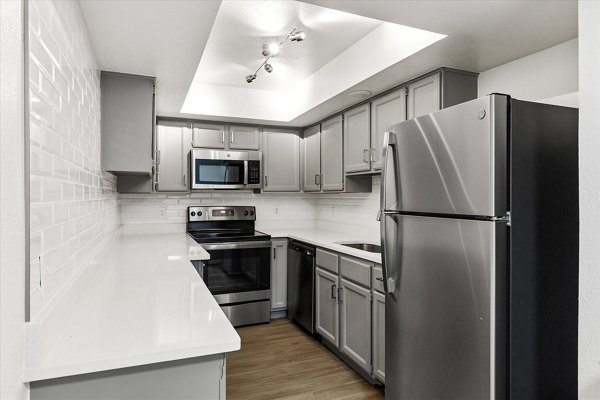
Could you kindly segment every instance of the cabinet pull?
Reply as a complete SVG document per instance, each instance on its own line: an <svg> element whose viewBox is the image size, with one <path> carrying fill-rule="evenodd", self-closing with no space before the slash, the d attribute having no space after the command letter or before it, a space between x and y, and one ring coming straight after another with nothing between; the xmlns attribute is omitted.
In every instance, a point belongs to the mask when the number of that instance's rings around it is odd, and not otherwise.
<svg viewBox="0 0 600 400"><path fill-rule="evenodd" d="M233 129L230 134L230 143L234 143L234 135L235 131Z"/></svg>
<svg viewBox="0 0 600 400"><path fill-rule="evenodd" d="M265 183L264 185L265 187L268 186L268 178L266 174L264 177Z"/></svg>
<svg viewBox="0 0 600 400"><path fill-rule="evenodd" d="M342 303L343 301L343 287L339 287L338 290L338 294L339 302Z"/></svg>
<svg viewBox="0 0 600 400"><path fill-rule="evenodd" d="M315 185L320 185L320 176L319 174L315 174Z"/></svg>
<svg viewBox="0 0 600 400"><path fill-rule="evenodd" d="M225 133L223 129L221 133L222 134L222 138L221 142L224 143L225 143Z"/></svg>
<svg viewBox="0 0 600 400"><path fill-rule="evenodd" d="M365 163L369 163L369 149L364 149L363 152L363 162Z"/></svg>
<svg viewBox="0 0 600 400"><path fill-rule="evenodd" d="M332 285L331 288L331 297L332 299L336 299L336 285Z"/></svg>
<svg viewBox="0 0 600 400"><path fill-rule="evenodd" d="M379 281L383 282L383 278L381 277L378 277L374 278L378 281Z"/></svg>
<svg viewBox="0 0 600 400"><path fill-rule="evenodd" d="M370 151L370 160L371 162L375 162L373 154L377 151L376 150L375 148L371 148Z"/></svg>
<svg viewBox="0 0 600 400"><path fill-rule="evenodd" d="M160 164L160 150L157 150L156 153L156 158L155 163L156 165Z"/></svg>
<svg viewBox="0 0 600 400"><path fill-rule="evenodd" d="M187 179L186 174L183 174L183 184L186 188L187 186Z"/></svg>

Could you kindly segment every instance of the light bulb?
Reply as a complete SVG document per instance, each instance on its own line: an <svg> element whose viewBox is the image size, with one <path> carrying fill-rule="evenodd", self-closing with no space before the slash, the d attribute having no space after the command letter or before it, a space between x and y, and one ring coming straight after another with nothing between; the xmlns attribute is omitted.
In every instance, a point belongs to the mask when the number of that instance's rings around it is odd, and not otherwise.
<svg viewBox="0 0 600 400"><path fill-rule="evenodd" d="M293 41L297 41L299 42L304 40L306 36L304 31L300 31L302 30L294 32L291 36L290 34L290 40Z"/></svg>
<svg viewBox="0 0 600 400"><path fill-rule="evenodd" d="M247 75L246 78L247 83L250 83L256 79L256 75L254 74L250 74L252 75Z"/></svg>
<svg viewBox="0 0 600 400"><path fill-rule="evenodd" d="M273 68L271 64L268 63L264 65L264 69L269 73L271 73L273 70Z"/></svg>

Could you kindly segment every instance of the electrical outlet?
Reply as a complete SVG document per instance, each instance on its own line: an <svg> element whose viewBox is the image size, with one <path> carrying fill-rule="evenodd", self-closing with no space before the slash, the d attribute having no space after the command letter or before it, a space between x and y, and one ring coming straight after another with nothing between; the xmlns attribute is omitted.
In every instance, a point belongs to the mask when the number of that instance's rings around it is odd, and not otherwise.
<svg viewBox="0 0 600 400"><path fill-rule="evenodd" d="M274 209L274 214L279 214L279 209L280 208L276 207Z"/></svg>
<svg viewBox="0 0 600 400"><path fill-rule="evenodd" d="M164 218L166 214L166 209L164 208L159 208L158 212L159 216L159 218Z"/></svg>

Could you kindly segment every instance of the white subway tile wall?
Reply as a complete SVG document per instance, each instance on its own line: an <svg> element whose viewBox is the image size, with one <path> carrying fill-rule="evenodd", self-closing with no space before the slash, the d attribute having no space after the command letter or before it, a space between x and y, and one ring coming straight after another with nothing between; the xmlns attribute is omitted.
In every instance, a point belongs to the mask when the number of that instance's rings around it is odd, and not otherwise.
<svg viewBox="0 0 600 400"><path fill-rule="evenodd" d="M116 177L100 170L100 80L99 70L78 2L33 0L29 4L30 55L29 59L30 97L30 182L31 220L30 251L31 255L30 282L31 317L35 316L67 283L70 277L98 252L110 233L120 225L119 201L116 191Z"/></svg>
<svg viewBox="0 0 600 400"><path fill-rule="evenodd" d="M373 237L374 242L379 239L379 225L375 219L379 204L380 177L376 175L373 179L373 192L354 194L345 193L333 194L290 193L281 194L267 193L256 194L249 192L227 192L195 193L183 195L151 194L144 195L120 194L121 210L121 223L129 226L137 224L170 224L168 231L185 231L187 206L196 205L249 205L257 207L257 229L294 229L317 228L345 232L352 231ZM148 231L149 227L140 226L138 231Z"/></svg>

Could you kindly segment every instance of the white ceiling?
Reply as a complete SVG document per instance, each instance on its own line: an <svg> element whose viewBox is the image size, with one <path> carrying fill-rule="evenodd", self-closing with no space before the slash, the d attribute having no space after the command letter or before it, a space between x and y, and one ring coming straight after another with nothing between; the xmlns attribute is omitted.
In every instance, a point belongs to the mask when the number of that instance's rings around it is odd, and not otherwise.
<svg viewBox="0 0 600 400"><path fill-rule="evenodd" d="M226 115L213 114L187 115L198 118L216 118L240 122L281 123L280 119L259 118L263 102L279 103L279 107L290 107L270 89L290 82L277 82L278 61L282 69L301 53L303 62L298 71L308 75L317 68L326 69L328 58L348 46L347 29L310 32L311 26L301 17L283 13L280 21L262 21L259 9L272 1L250 2L236 6L226 0L221 7L230 25L221 32L217 25L212 33L213 24L221 18L218 1L129 1L87 0L80 2L91 34L93 45L102 69L157 76L157 109L159 115L178 116L181 109L205 48L205 56L211 55L213 35L231 44L225 47L225 53L241 56L237 62L220 52L214 66L223 68L206 75L216 103L236 103L237 90L243 88L255 102L238 101L240 108L244 103L249 112ZM577 1L475 1L307 0L303 2L378 20L439 33L449 36L397 62L373 70L370 79L347 79L346 75L352 74L354 63L367 64L372 58L357 55L356 61L334 69L329 79L333 81L344 81L346 86L338 84L336 94L316 96L318 103L306 102L306 110L297 109L289 125L305 126L356 102L346 94L352 89L367 89L377 93L391 86L443 65L479 72L561 43L577 36ZM262 70L252 86L242 80L249 70L259 66L262 40L270 35L261 28L270 26L274 22L291 27L297 23L307 31L307 41L300 43L287 43L281 52L302 50L311 46L308 33L318 38L319 44L332 37L328 52L308 51L286 55L272 61L276 70L269 76ZM381 26L376 20L369 32L368 23L362 25L363 37L375 37ZM308 4L300 4L299 9L311 9ZM274 31L285 35L288 27ZM351 30L353 40L361 37ZM239 81L234 81L239 72Z"/></svg>

